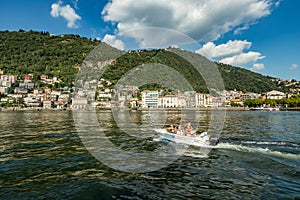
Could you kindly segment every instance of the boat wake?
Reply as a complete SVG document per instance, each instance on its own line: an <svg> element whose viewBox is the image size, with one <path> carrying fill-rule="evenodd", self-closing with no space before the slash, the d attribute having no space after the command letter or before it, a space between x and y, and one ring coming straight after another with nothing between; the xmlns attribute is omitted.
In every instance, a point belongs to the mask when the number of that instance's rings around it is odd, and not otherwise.
<svg viewBox="0 0 300 200"><path fill-rule="evenodd" d="M277 151L271 150L267 148L255 147L251 147L242 145L238 145L226 143L220 143L216 146L214 146L214 149L225 149L238 151L242 152L253 153L260 153L266 155L275 157L280 158L296 160L300 160L300 154L296 154L288 153Z"/></svg>

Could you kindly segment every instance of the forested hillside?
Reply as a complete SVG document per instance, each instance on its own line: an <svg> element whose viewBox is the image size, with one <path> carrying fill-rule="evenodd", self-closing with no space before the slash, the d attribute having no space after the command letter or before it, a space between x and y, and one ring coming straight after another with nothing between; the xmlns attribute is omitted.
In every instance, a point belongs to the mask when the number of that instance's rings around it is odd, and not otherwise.
<svg viewBox="0 0 300 200"><path fill-rule="evenodd" d="M70 34L58 36L51 35L47 32L38 32L32 31L26 32L21 30L17 32L0 31L0 67L5 73L14 74L21 76L30 73L34 75L34 80L38 80L42 73L51 77L55 76L61 79L64 84L67 85L74 81L79 68L83 61L94 48L102 42ZM145 63L158 63L172 67L184 75L197 92L208 92L203 79L190 63L180 57L172 52L160 49L161 50L145 50L128 52L118 58L110 67L104 75L105 78L115 83L126 72L136 66ZM225 87L228 90L236 89L246 92L255 92L259 93L269 91L278 88L272 77L267 77L257 73L252 72L248 70L219 63L216 63L223 78ZM193 56L200 56L193 53Z"/></svg>
<svg viewBox="0 0 300 200"><path fill-rule="evenodd" d="M285 89L284 87L280 88L279 89L275 82L273 82L272 79L276 79L274 77L264 76L258 73L252 72L252 71L237 67L235 67L221 63L216 63L218 67L220 72L222 75L225 87L228 90L232 90L236 89L238 91L249 92L253 92L257 93L266 92L273 90L281 90Z"/></svg>
<svg viewBox="0 0 300 200"><path fill-rule="evenodd" d="M110 66L108 73L104 74L105 78L117 82L122 76L125 73L134 67L140 65L144 63L159 63L168 66L172 67L181 73L190 82L196 92L208 92L208 90L203 79L196 69L186 60L179 56L169 51L163 50L155 50L147 51L143 51L137 51L125 54L117 59L117 62ZM273 90L280 90L283 88L278 88L275 82L271 80L275 78L265 76L242 68L236 67L231 66L220 63L216 63L219 70L223 79L224 85L226 90L235 90L246 92L254 92L258 93L265 92ZM190 52L190 54L195 54L192 56L197 56L201 57L200 55Z"/></svg>
<svg viewBox="0 0 300 200"><path fill-rule="evenodd" d="M60 78L65 83L69 83L73 81L79 67L84 59L100 42L96 40L92 40L78 36L80 35L67 35L55 36L51 35L47 32L37 32L33 31L25 32L21 30L17 32L12 32L4 31L0 32L0 69L4 70L6 73L15 74L21 76L25 74L32 73L35 80L39 78L42 73L51 77L55 76Z"/></svg>

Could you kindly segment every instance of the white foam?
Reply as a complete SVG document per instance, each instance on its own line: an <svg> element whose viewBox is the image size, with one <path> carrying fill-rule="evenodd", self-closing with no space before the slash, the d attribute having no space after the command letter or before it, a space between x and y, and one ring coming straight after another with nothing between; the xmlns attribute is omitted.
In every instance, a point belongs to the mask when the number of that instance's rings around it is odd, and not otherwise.
<svg viewBox="0 0 300 200"><path fill-rule="evenodd" d="M220 149L227 149L239 151L244 152L257 153L261 153L266 155L270 155L276 157L291 159L296 160L300 160L300 154L285 153L283 152L277 151L273 151L267 148L254 147L250 147L241 145L238 145L226 143L221 143L216 146L213 148Z"/></svg>

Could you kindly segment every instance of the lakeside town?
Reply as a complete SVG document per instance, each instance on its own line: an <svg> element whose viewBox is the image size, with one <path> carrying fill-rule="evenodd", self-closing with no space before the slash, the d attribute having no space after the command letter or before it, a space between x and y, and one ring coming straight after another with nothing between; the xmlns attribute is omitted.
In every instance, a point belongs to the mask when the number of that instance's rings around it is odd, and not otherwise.
<svg viewBox="0 0 300 200"><path fill-rule="evenodd" d="M245 93L241 91L224 91L220 93L215 97L209 94L198 93L191 91L173 93L162 90L144 91L140 91L137 86L119 86L113 87L111 82L102 78L98 80L93 80L86 82L82 80L77 80L85 87L76 88L75 86L59 88L53 87L62 81L56 77L49 77L43 74L38 78L46 87L39 87L33 80L33 74L26 74L23 78L16 75L6 74L0 68L0 101L2 110L39 109L53 109L57 110L76 109L85 109L89 105L99 108L105 109L109 109L116 106L126 108L141 109L158 108L216 108L220 107L248 109L252 107L270 107L279 109L278 100L291 98L294 95L299 95L300 89L299 82L294 80L287 81L277 80L281 85L296 85L287 94L276 90L271 91L260 94L249 92ZM248 100L259 100L266 103L249 105ZM280 108L288 109L288 105L281 104Z"/></svg>

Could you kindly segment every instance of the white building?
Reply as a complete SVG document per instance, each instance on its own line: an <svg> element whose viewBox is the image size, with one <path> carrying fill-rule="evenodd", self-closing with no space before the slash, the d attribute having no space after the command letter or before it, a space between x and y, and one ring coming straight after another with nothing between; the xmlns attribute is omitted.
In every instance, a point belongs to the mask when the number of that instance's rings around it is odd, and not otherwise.
<svg viewBox="0 0 300 200"><path fill-rule="evenodd" d="M194 91L185 91L182 95L182 96L185 100L185 102L186 106L184 107L193 108L191 107L196 107L196 101L195 96L196 92Z"/></svg>
<svg viewBox="0 0 300 200"><path fill-rule="evenodd" d="M266 94L266 98L269 99L281 99L286 98L286 97L285 93L278 91L272 90L274 91L267 92Z"/></svg>
<svg viewBox="0 0 300 200"><path fill-rule="evenodd" d="M242 94L242 100L243 102L248 99L258 99L262 96L260 94L252 93L248 92L244 94Z"/></svg>
<svg viewBox="0 0 300 200"><path fill-rule="evenodd" d="M52 102L50 101L43 101L43 108L46 109L51 109L52 108L51 105L52 107Z"/></svg>
<svg viewBox="0 0 300 200"><path fill-rule="evenodd" d="M178 96L174 95L168 95L164 96L159 96L158 101L158 107L161 108L175 108L179 107L179 101Z"/></svg>
<svg viewBox="0 0 300 200"><path fill-rule="evenodd" d="M88 103L87 98L73 98L72 101L72 109L83 109L87 108Z"/></svg>
<svg viewBox="0 0 300 200"><path fill-rule="evenodd" d="M143 91L142 94L142 108L158 108L158 99L159 95L158 91Z"/></svg>
<svg viewBox="0 0 300 200"><path fill-rule="evenodd" d="M212 105L212 97L208 94L196 93L195 95L196 103L196 107L207 107Z"/></svg>
<svg viewBox="0 0 300 200"><path fill-rule="evenodd" d="M187 102L185 98L181 96L179 96L178 99L178 107L182 108L186 108L187 106Z"/></svg>
<svg viewBox="0 0 300 200"><path fill-rule="evenodd" d="M111 93L99 92L98 97L99 99L104 98L111 99L112 98L112 94Z"/></svg>
<svg viewBox="0 0 300 200"><path fill-rule="evenodd" d="M36 107L40 106L40 99L36 98L38 97L33 96L29 96L25 98L24 99L24 104L26 104L28 106Z"/></svg>

